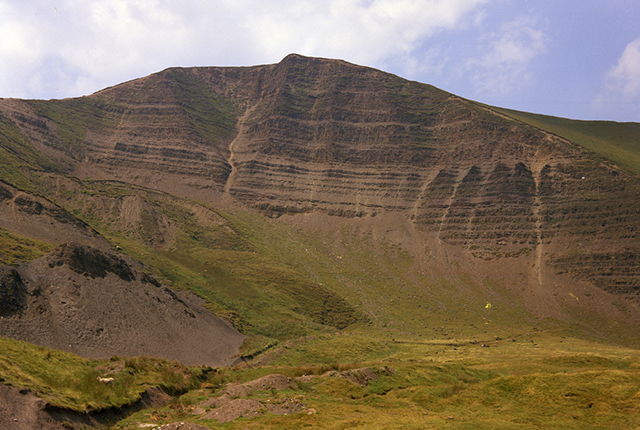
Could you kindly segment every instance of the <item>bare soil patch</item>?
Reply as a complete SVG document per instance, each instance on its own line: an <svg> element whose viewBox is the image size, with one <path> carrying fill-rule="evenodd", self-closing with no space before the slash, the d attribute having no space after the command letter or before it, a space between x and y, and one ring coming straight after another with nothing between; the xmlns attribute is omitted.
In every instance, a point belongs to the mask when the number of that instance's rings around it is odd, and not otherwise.
<svg viewBox="0 0 640 430"><path fill-rule="evenodd" d="M157 430L210 430L210 428L193 423L187 422L177 422L163 425L155 428Z"/></svg>
<svg viewBox="0 0 640 430"><path fill-rule="evenodd" d="M229 422L241 417L248 417L260 415L263 413L264 406L260 401L249 399L235 399L211 411L202 417L201 419L215 419L221 423Z"/></svg>
<svg viewBox="0 0 640 430"><path fill-rule="evenodd" d="M214 419L221 423L232 421L238 418L261 415L267 412L278 415L286 415L306 409L305 405L298 399L285 396L272 396L266 399L245 399L240 397L251 396L255 391L282 390L298 387L293 379L280 374L271 374L243 384L229 384L220 396L207 399L199 404L192 412L195 415L205 414L199 419ZM213 408L206 412L208 408Z"/></svg>

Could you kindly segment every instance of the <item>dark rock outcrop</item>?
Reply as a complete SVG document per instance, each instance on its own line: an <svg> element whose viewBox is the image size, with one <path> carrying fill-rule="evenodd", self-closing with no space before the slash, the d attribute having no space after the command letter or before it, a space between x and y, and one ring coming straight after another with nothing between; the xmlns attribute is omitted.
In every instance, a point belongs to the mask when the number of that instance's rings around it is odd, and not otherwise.
<svg viewBox="0 0 640 430"><path fill-rule="evenodd" d="M24 309L26 305L27 293L26 288L18 272L15 268L6 266L0 266L0 316L9 316Z"/></svg>
<svg viewBox="0 0 640 430"><path fill-rule="evenodd" d="M103 278L109 273L113 273L121 279L125 281L133 281L135 278L130 266L122 259L114 255L106 254L94 248L83 246L76 243L66 243L59 246L50 252L47 257L48 265L52 268L57 266L66 265L75 272L93 277L98 277Z"/></svg>

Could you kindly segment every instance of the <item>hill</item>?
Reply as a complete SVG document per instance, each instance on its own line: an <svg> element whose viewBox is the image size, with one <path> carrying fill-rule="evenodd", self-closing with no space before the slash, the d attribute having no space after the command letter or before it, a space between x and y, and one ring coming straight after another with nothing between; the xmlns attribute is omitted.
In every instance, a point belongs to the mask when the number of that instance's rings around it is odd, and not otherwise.
<svg viewBox="0 0 640 430"><path fill-rule="evenodd" d="M637 329L640 318L640 248L636 236L640 223L640 193L634 124L571 121L495 108L466 100L433 87L342 61L292 55L273 65L240 68L226 67L173 68L74 100L0 100L0 145L2 152L0 218L3 263L17 265L41 257L63 243L73 241L107 252L116 251L144 265L165 287L197 293L209 310L227 319L248 338L241 349L247 361L288 365L379 360L391 357L416 357L417 351L387 349L397 341L474 344L495 338L514 338L530 332L636 347L640 342ZM348 349L335 333L355 335Z"/></svg>
<svg viewBox="0 0 640 430"><path fill-rule="evenodd" d="M229 365L243 338L229 323L207 311L193 295L176 294L149 275L142 273L117 255L102 252L98 249L73 243L66 243L57 247L45 256L15 269L0 265L0 283L4 286L0 314L3 318L0 335L14 338L92 358L144 355L176 360L189 365Z"/></svg>

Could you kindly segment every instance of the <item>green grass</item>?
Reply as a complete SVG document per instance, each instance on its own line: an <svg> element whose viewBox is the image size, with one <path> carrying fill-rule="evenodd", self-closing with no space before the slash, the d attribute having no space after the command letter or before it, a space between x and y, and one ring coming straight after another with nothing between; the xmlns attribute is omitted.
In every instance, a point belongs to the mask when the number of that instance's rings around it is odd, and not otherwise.
<svg viewBox="0 0 640 430"><path fill-rule="evenodd" d="M174 362L146 357L122 358L114 357L110 360L92 360L79 357L69 353L49 349L10 339L0 338L0 379L3 384L19 388L29 388L52 405L78 411L96 410L132 404L151 386L158 386L168 392L178 394L198 386L206 378L210 368L189 368ZM114 381L111 385L100 382L97 378L107 376L113 377Z"/></svg>
<svg viewBox="0 0 640 430"><path fill-rule="evenodd" d="M18 235L12 233L0 227L0 264L11 265L15 265L33 260L42 256L51 250L54 246L48 243L28 238Z"/></svg>
<svg viewBox="0 0 640 430"><path fill-rule="evenodd" d="M163 251L141 248L139 252L123 242L119 242L129 252L150 266L159 268L159 274L176 287L191 289L207 300L213 310L233 321L234 325L245 333L279 339L286 339L326 331L326 325L343 327L355 318L353 310L334 293L306 280L296 273L261 255L248 252L217 250L208 250L198 247L187 252Z"/></svg>
<svg viewBox="0 0 640 430"><path fill-rule="evenodd" d="M620 123L608 121L591 121L573 120L544 115L516 111L507 109L490 107L494 110L515 119L564 138L576 144L613 162L628 171L640 176L640 123Z"/></svg>
<svg viewBox="0 0 640 430"><path fill-rule="evenodd" d="M491 340L488 347L458 339L455 344L414 339L386 343L373 340L370 334L354 331L347 335L328 335L280 344L283 349L269 365L224 369L217 376L218 383L204 386L181 397L175 406L155 411L143 411L116 424L114 428L133 429L140 423L154 422L158 424L179 421L191 421L201 424L232 429L309 428L341 429L350 428L397 429L441 428L464 429L592 429L632 429L640 425L640 351L554 335L550 332L520 333L516 341ZM298 388L282 391L254 392L249 398L273 402L294 398L306 406L305 410L285 416L267 414L257 417L243 418L221 425L214 420L200 421L189 413L189 408L210 397L219 395L227 382L243 383L271 373L279 373L289 376L316 375L310 382L299 384ZM369 367L378 377L364 385L326 373L347 371L361 367ZM347 358L357 356L362 361L350 363ZM340 357L338 362L331 362L335 356ZM374 349L365 346L374 343Z"/></svg>

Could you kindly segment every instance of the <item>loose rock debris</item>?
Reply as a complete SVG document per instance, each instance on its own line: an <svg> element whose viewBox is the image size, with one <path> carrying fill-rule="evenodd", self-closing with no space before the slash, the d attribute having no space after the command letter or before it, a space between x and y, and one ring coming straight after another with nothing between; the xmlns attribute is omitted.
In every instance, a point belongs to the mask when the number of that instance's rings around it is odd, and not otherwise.
<svg viewBox="0 0 640 430"><path fill-rule="evenodd" d="M306 410L309 415L318 414L317 410L313 408L308 409L300 397L272 397L265 399L246 399L259 391L275 390L298 389L298 382L308 382L319 376L313 375L305 375L294 379L280 374L271 374L246 383L231 383L216 397L209 398L194 406L190 413L194 415L201 415L200 420L215 420L221 423L229 422L241 417L250 417L270 413L278 415L286 415ZM340 372L336 371L327 372L323 376L343 378L363 386L368 385L370 381L378 380L378 374L370 368L360 368ZM390 368L381 368L380 371L393 372Z"/></svg>
<svg viewBox="0 0 640 430"><path fill-rule="evenodd" d="M203 401L190 412L195 415L204 414L200 419L214 419L221 423L229 422L241 417L248 417L261 415L267 412L279 415L286 415L307 409L300 400L293 398L271 398L266 400L248 399L243 398L251 395L256 391L293 389L297 388L296 382L291 378L278 374L271 374L243 384L233 383L228 385L220 396ZM213 408L207 412L205 408Z"/></svg>

